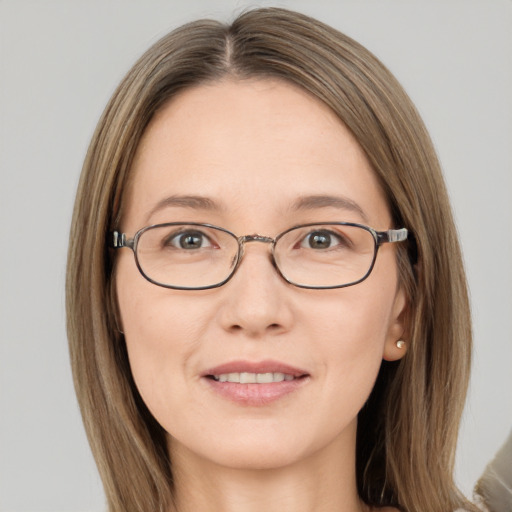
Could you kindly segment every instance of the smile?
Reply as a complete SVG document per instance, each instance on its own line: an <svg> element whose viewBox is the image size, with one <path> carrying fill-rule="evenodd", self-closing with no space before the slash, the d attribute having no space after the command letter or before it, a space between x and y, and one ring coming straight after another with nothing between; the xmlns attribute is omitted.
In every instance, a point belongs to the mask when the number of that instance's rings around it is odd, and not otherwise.
<svg viewBox="0 0 512 512"><path fill-rule="evenodd" d="M240 373L226 373L210 376L215 380L219 382L226 382L246 384L265 384L286 381L292 381L295 377L292 375L279 372L257 373L242 372Z"/></svg>
<svg viewBox="0 0 512 512"><path fill-rule="evenodd" d="M250 362L246 361L234 361L213 368L202 374L203 382L208 383L210 390L220 397L240 405L249 406L264 406L272 403L299 390L310 381L310 375L304 370L275 361Z"/></svg>

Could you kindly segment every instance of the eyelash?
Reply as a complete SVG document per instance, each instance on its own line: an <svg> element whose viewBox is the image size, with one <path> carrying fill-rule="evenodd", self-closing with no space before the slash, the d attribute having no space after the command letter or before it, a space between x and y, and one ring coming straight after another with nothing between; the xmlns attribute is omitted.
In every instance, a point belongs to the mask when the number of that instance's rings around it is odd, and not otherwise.
<svg viewBox="0 0 512 512"><path fill-rule="evenodd" d="M302 238L300 243L301 247L304 247L304 244L309 242L310 246L306 248L314 249L311 246L311 241L312 237L316 235L323 236L329 239L329 247L322 247L322 249L331 249L341 245L346 246L350 244L347 238L342 235L331 230L318 230L318 229L308 233ZM334 245L332 245L332 242L338 242Z"/></svg>
<svg viewBox="0 0 512 512"><path fill-rule="evenodd" d="M183 230L178 232L169 234L163 241L162 246L167 247L171 246L180 249L188 249L181 245L180 241L187 237L196 237L201 238L201 244L199 248L204 248L204 240L208 241L210 246L214 245L210 237L209 237L204 233L198 230ZM178 243L173 243L175 241Z"/></svg>

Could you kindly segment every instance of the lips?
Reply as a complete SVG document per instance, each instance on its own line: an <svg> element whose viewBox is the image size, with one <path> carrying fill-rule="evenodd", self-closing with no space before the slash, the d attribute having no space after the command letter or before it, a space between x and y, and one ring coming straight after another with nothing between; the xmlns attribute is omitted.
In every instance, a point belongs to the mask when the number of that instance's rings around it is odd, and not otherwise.
<svg viewBox="0 0 512 512"><path fill-rule="evenodd" d="M251 362L245 361L235 361L217 366L208 370L201 375L207 382L212 390L222 397L242 405L259 406L265 405L275 401L299 389L308 381L309 374L304 370L280 362L272 361Z"/></svg>
<svg viewBox="0 0 512 512"><path fill-rule="evenodd" d="M234 372L232 373L227 373L212 375L213 379L220 382L232 382L244 384L261 384L286 381L290 381L294 379L292 375L279 372L252 373L250 372Z"/></svg>
<svg viewBox="0 0 512 512"><path fill-rule="evenodd" d="M269 361L254 362L242 361L235 361L223 364L210 369L203 373L202 376L208 377L226 374L241 373L263 374L274 373L280 373L291 376L294 378L302 377L309 374L306 371L283 363L269 360Z"/></svg>

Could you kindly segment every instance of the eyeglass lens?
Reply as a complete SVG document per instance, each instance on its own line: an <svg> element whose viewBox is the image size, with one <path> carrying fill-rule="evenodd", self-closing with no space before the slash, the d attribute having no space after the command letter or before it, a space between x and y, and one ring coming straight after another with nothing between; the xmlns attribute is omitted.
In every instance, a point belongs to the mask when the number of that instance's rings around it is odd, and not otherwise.
<svg viewBox="0 0 512 512"><path fill-rule="evenodd" d="M137 261L143 274L152 281L165 286L191 289L209 287L223 282L232 274L238 261L239 243L235 235L215 227L200 225L154 225L140 233L136 246ZM361 226L320 224L293 228L278 236L273 249L274 260L281 274L294 285L314 287L333 287L351 284L363 279L371 268L375 257L376 243L372 233Z"/></svg>

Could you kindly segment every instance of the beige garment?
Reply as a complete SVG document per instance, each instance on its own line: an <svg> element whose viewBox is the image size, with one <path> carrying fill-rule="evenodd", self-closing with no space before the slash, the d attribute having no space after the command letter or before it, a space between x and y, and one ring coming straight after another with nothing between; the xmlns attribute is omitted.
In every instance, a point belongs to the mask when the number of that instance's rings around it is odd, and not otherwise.
<svg viewBox="0 0 512 512"><path fill-rule="evenodd" d="M487 466L475 488L475 498L477 503L481 503L486 506L489 512L512 512L512 430L507 440L491 462Z"/></svg>

